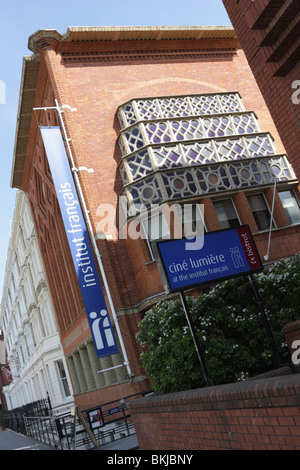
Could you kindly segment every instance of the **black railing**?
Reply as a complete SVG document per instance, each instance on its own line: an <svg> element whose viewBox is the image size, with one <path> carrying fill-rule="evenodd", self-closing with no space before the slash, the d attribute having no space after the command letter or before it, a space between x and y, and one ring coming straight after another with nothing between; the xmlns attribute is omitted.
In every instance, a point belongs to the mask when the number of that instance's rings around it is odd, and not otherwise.
<svg viewBox="0 0 300 470"><path fill-rule="evenodd" d="M49 398L44 399L29 403L25 405L3 413L4 418L6 427L18 433L26 434L24 422L24 418L30 416L36 416L34 417L43 416L50 416L52 413L52 409L51 404Z"/></svg>
<svg viewBox="0 0 300 470"><path fill-rule="evenodd" d="M34 439L44 443L57 450L71 450L71 415L68 415L56 417L51 416L47 417L41 417L37 416L33 417L24 417L25 434Z"/></svg>
<svg viewBox="0 0 300 470"><path fill-rule="evenodd" d="M50 404L48 400L42 400L5 413L5 422L7 427L19 433L29 436L58 450L70 450L74 448L74 441L77 449L91 449L95 447L79 418L76 415L76 434L74 437L74 416L70 414L58 416L53 416ZM129 401L153 392L148 390L147 392L130 395L117 400L105 403L93 408L82 411L81 415L90 428L100 447L110 442L118 440L136 433L131 419L129 406ZM96 411L101 418L96 424L91 418Z"/></svg>

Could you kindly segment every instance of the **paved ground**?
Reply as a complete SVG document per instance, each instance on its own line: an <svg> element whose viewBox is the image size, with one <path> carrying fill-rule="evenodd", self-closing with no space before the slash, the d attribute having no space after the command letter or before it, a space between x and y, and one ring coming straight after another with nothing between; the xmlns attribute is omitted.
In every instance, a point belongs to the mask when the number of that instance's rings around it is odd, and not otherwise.
<svg viewBox="0 0 300 470"><path fill-rule="evenodd" d="M100 446L100 450L138 450L139 446L138 447L138 442L135 434L129 436L110 443Z"/></svg>
<svg viewBox="0 0 300 470"><path fill-rule="evenodd" d="M31 438L14 432L8 429L4 431L0 429L0 451L3 450L54 450L53 448L37 441ZM135 434L128 437L102 446L101 445L100 450L138 450L138 442Z"/></svg>
<svg viewBox="0 0 300 470"><path fill-rule="evenodd" d="M16 433L8 429L4 431L0 429L0 450L54 450L45 444L38 442L29 437Z"/></svg>

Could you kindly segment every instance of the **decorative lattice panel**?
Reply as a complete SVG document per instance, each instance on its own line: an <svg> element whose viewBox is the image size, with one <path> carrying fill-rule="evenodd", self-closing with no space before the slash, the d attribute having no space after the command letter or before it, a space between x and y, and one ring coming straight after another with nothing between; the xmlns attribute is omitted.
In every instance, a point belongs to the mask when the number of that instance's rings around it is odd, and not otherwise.
<svg viewBox="0 0 300 470"><path fill-rule="evenodd" d="M191 166L215 163L219 163L232 160L238 160L275 155L271 138L269 134L258 134L258 135L228 139L224 139L209 140L192 143L171 144L162 146L150 146L140 151L131 154L123 160L120 166L120 170L124 185L152 173L158 169L178 168L185 166Z"/></svg>
<svg viewBox="0 0 300 470"><path fill-rule="evenodd" d="M276 176L278 182L286 182L294 179L294 175L290 165L285 156L281 156L272 159L264 157L265 158L222 163L218 165L206 165L169 170L146 177L125 188L130 204L137 204L141 203L147 207L175 199L182 199L194 197L196 195L202 196L218 192L240 190L265 185L271 184Z"/></svg>
<svg viewBox="0 0 300 470"><path fill-rule="evenodd" d="M153 121L141 123L131 126L121 133L119 140L121 150L123 155L134 152L139 149L147 145L180 141L197 140L230 136L234 135L249 134L260 132L260 129L253 113L240 113L233 116L220 116L200 118L189 118L178 120Z"/></svg>
<svg viewBox="0 0 300 470"><path fill-rule="evenodd" d="M295 180L295 175L285 155L278 155L270 134L261 131L255 114L245 110L238 93L223 93L202 95L178 96L132 100L119 108L118 113L121 130L118 141L123 156L119 166L124 186L123 194L126 194L131 204L142 204L148 206L176 199L182 199L226 191L232 191L272 184L276 180L282 182Z"/></svg>
<svg viewBox="0 0 300 470"><path fill-rule="evenodd" d="M133 100L120 107L118 111L118 116L121 128L127 127L138 121L147 120L163 119L177 117L197 116L201 115L231 113L245 111L238 93L224 93L222 94L212 94L156 98Z"/></svg>

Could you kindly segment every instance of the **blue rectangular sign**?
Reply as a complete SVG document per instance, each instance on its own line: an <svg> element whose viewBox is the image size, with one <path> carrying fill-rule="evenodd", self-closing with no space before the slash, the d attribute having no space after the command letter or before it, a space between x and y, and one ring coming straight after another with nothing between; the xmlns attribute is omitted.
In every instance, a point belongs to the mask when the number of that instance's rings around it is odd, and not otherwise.
<svg viewBox="0 0 300 470"><path fill-rule="evenodd" d="M60 128L58 127L40 127L44 145L48 160L68 241L88 320L97 355L98 358L118 353L118 349L105 300L86 227L66 152L63 141Z"/></svg>
<svg viewBox="0 0 300 470"><path fill-rule="evenodd" d="M263 266L248 226L242 226L235 229L229 229L213 232L206 233L204 236L204 244L200 243L197 245L203 247L198 250L189 250L190 240L187 244L187 239L177 239L160 241L153 244L154 250L158 259L158 264L163 282L167 291L171 292L180 291L202 285L221 281L225 279L248 274L262 270Z"/></svg>

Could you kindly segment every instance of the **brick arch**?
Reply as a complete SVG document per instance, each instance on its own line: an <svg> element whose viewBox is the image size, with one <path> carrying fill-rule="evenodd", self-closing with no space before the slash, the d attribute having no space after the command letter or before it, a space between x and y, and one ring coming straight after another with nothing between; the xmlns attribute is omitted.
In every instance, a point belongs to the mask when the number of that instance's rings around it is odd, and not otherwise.
<svg viewBox="0 0 300 470"><path fill-rule="evenodd" d="M144 88L148 89L163 84L173 82L195 84L204 87L208 88L207 93L220 93L225 92L232 91L212 83L201 80L185 78L175 77L166 77L168 78L163 78L148 80L141 83L136 83L132 86L123 91L118 93L118 99L125 101L133 97L137 98L138 91L144 89ZM207 91L202 90L198 92L204 93Z"/></svg>

